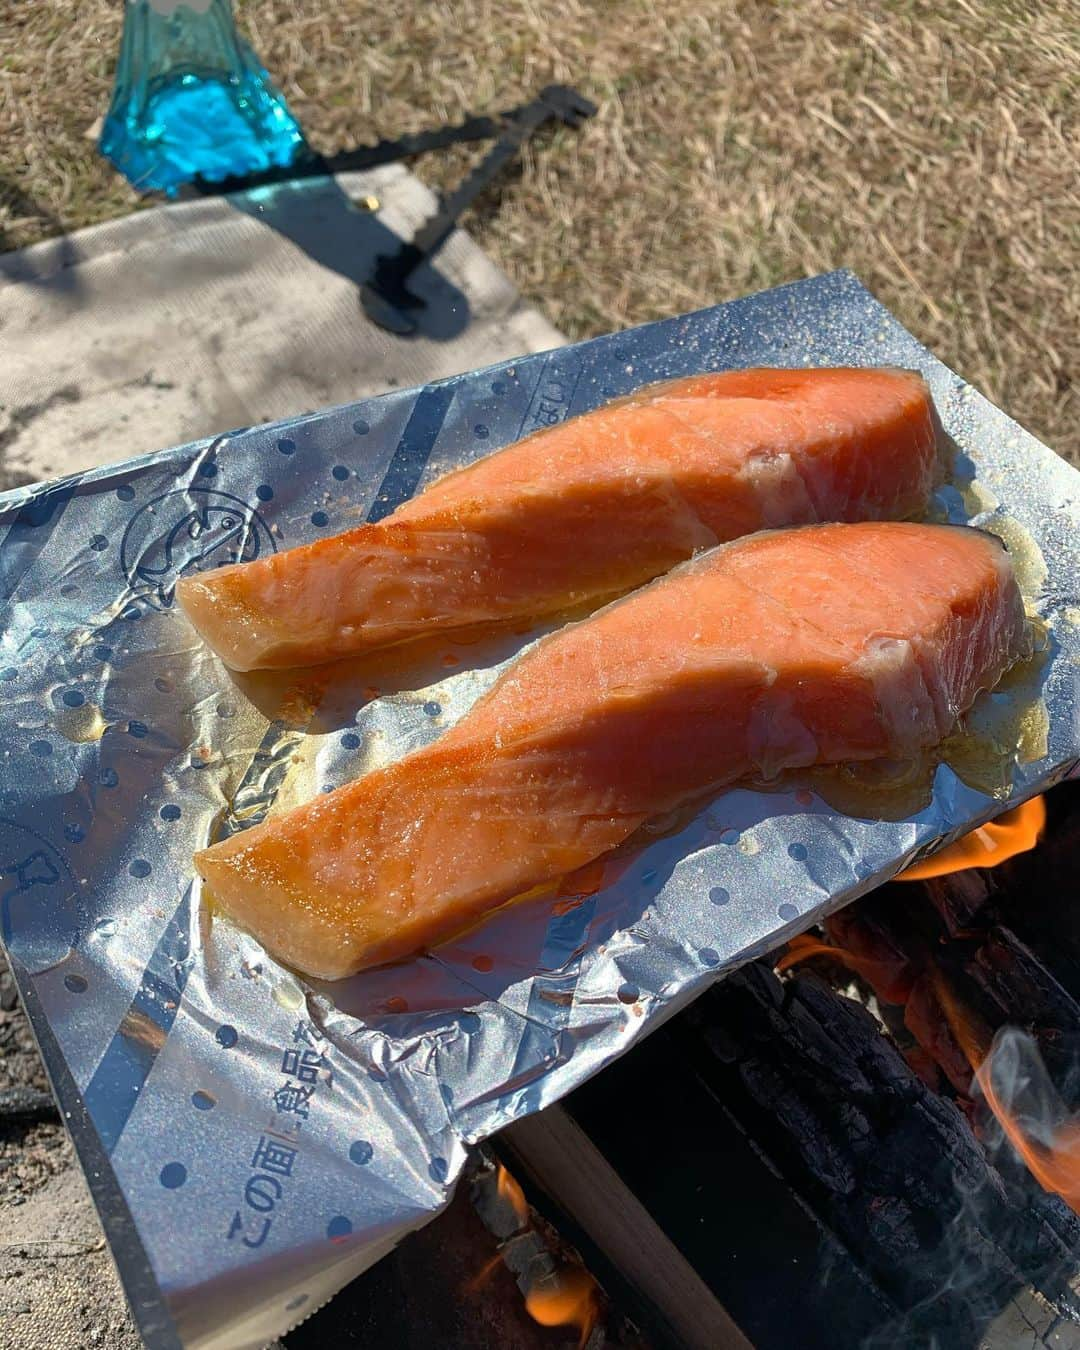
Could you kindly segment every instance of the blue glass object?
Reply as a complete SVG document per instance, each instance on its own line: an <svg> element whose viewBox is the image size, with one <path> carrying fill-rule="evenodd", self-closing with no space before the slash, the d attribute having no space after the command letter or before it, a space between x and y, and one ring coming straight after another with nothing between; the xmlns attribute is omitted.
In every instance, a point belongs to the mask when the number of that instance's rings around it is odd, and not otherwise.
<svg viewBox="0 0 1080 1350"><path fill-rule="evenodd" d="M112 101L101 132L100 150L140 190L158 189L173 194L178 186L199 176L212 181L249 175L290 164L306 148L303 132L257 57L236 31L230 0L127 0L121 48Z"/></svg>

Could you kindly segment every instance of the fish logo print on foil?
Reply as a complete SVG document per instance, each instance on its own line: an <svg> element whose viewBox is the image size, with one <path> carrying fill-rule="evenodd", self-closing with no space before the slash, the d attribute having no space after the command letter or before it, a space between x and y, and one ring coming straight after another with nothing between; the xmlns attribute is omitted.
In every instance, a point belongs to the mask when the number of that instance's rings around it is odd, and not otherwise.
<svg viewBox="0 0 1080 1350"><path fill-rule="evenodd" d="M79 889L62 855L45 839L29 828L13 820L0 817L0 931L5 942L31 972L45 969L67 956L79 944L85 924L85 915L79 896Z"/></svg>
<svg viewBox="0 0 1080 1350"><path fill-rule="evenodd" d="M3 879L0 894L0 906L5 906L14 895L27 891L35 885L51 885L59 879L60 873L42 849L36 849L23 860L0 864L0 875Z"/></svg>
<svg viewBox="0 0 1080 1350"><path fill-rule="evenodd" d="M260 514L238 497L215 490L183 487L153 499L136 512L126 528L121 547L121 563L134 599L145 601L152 609L165 610L173 607L176 583L180 578L228 564L250 561L275 551L274 539Z"/></svg>

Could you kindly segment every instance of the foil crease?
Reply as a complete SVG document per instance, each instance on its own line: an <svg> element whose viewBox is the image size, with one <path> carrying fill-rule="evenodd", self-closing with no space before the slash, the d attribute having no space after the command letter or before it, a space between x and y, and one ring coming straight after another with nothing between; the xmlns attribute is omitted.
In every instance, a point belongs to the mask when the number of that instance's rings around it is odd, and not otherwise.
<svg viewBox="0 0 1080 1350"><path fill-rule="evenodd" d="M0 497L0 589L5 607L0 679L4 771L0 779L0 931L139 1323L150 1347L255 1347L285 1332L447 1203L470 1144L565 1095L719 978L885 880L920 854L1075 772L1080 758L1080 476L927 352L851 275L842 271L627 332L276 425L247 429ZM975 472L975 492L940 494L946 517L1027 532L1046 564L1036 608L1050 635L1039 690L1049 716L1044 747L1013 767L1011 790L992 798L939 767L930 806L900 822L846 818L810 792L729 791L676 832L656 838L576 893L518 906L427 957L324 986L299 980L203 902L190 862L196 847L428 742L459 718L533 633L370 664L358 680L329 690L307 675L231 677L195 636L172 601L176 578L193 568L260 556L387 513L439 473L650 382L729 366L900 365L926 375L945 427Z"/></svg>

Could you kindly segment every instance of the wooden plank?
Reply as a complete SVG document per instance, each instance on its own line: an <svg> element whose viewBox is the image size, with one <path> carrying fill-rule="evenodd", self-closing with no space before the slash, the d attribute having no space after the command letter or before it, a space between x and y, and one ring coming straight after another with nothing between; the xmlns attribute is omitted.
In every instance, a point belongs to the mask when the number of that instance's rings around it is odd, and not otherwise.
<svg viewBox="0 0 1080 1350"><path fill-rule="evenodd" d="M660 1325L669 1343L690 1350L753 1350L750 1343L713 1294L595 1146L561 1106L556 1105L507 1127L493 1142L515 1175L548 1195L602 1253L629 1291L633 1291Z"/></svg>

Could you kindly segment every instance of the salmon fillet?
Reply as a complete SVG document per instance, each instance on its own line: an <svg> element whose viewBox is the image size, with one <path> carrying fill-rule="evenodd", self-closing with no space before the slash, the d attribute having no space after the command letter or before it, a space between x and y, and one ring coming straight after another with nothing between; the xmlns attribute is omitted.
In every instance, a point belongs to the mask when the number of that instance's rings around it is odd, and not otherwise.
<svg viewBox="0 0 1080 1350"><path fill-rule="evenodd" d="M830 521L908 518L924 510L936 468L936 424L926 385L914 372L872 369L758 370L703 375L644 389L636 395L535 435L445 477L380 521L265 558L178 582L177 598L194 626L229 666L240 671L316 664L435 633L511 622L611 599L661 574L703 549L764 528Z"/></svg>
<svg viewBox="0 0 1080 1350"><path fill-rule="evenodd" d="M734 782L816 764L908 756L941 740L980 690L992 687L1025 648L1027 624L1008 556L998 538L964 527L866 522L763 533L711 550L648 587L541 641L513 664L461 722L436 742L329 794L214 845L196 856L196 866L218 902L273 953L304 972L330 979L405 956L458 932L509 899L561 877L622 843L645 822Z"/></svg>

